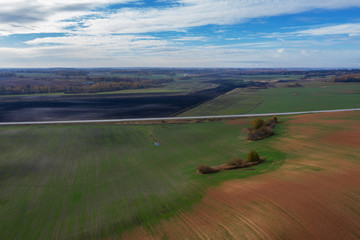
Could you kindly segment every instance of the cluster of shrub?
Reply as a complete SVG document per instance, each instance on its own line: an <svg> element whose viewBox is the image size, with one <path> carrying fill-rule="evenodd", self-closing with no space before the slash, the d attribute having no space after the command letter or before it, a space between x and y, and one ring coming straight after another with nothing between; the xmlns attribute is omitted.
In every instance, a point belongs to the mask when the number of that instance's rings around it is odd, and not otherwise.
<svg viewBox="0 0 360 240"><path fill-rule="evenodd" d="M246 139L250 141L255 141L260 140L273 135L274 134L274 130L273 129L276 125L278 122L278 118L275 116L265 121L261 118L257 118L252 121L252 127L247 129L248 135Z"/></svg>
<svg viewBox="0 0 360 240"><path fill-rule="evenodd" d="M259 156L259 154L255 151L253 150L248 153L247 158L248 159L243 159L236 157L232 158L228 163L218 166L214 167L212 167L202 164L197 167L197 172L201 174L205 174L216 173L222 171L235 169L248 167L256 165L266 160L264 158Z"/></svg>

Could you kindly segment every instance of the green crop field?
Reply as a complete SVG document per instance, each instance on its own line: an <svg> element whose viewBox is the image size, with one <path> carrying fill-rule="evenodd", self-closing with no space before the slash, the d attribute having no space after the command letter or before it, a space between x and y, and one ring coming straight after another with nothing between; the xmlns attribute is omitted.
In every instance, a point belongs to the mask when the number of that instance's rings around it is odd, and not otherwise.
<svg viewBox="0 0 360 240"><path fill-rule="evenodd" d="M225 180L246 177L267 172L278 168L285 158L284 153L276 151L271 147L277 136L258 142L248 142L244 140L245 134L242 130L247 125L232 125L222 122L209 123L146 125L77 125L0 127L0 239L83 239L118 236L136 226L150 227L164 219L191 208L193 204L202 198L207 187L219 184ZM226 162L235 156L246 157L246 153L253 148L268 160L252 170L234 170L211 175L199 175L194 171L199 164L218 165ZM276 132L281 133L286 128L286 123L276 126ZM151 135L161 143L160 147L155 146Z"/></svg>
<svg viewBox="0 0 360 240"><path fill-rule="evenodd" d="M285 83L277 84L277 88L272 88L256 90L252 89L236 89L228 93L181 114L180 116L220 115L227 114L265 113L302 111L321 110L343 109L350 108L360 108L360 83L337 83L314 81L316 82L310 82L300 83L305 87L295 88L290 88L284 87Z"/></svg>
<svg viewBox="0 0 360 240"><path fill-rule="evenodd" d="M281 75L283 74L275 75L264 75L259 74L255 75L249 75L241 76L241 79L248 81L261 81L282 80L300 80L300 79L305 76L303 74L299 74Z"/></svg>

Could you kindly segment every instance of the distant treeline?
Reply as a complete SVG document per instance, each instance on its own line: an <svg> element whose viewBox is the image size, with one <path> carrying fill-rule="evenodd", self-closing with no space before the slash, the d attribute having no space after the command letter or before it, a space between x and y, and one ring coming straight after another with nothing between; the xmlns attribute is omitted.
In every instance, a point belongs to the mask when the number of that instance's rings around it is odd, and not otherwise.
<svg viewBox="0 0 360 240"><path fill-rule="evenodd" d="M173 81L173 79L168 79L166 80L154 80L126 81L122 81L114 82L108 81L98 82L88 85L72 85L67 87L64 91L66 93L91 93L111 91L115 91L129 89L139 89L146 88L159 87L163 86L168 82Z"/></svg>
<svg viewBox="0 0 360 240"><path fill-rule="evenodd" d="M306 79L314 77L322 77L332 75L339 76L351 74L360 74L360 70L358 69L347 69L343 70L320 70L314 71L316 70L305 72L304 75L304 79Z"/></svg>
<svg viewBox="0 0 360 240"><path fill-rule="evenodd" d="M335 69L325 70L287 69L246 69L228 68L198 69L194 68L186 69L173 68L167 69L157 68L141 69L116 69L106 68L92 69L50 68L48 69L28 69L0 70L0 76L4 73L13 75L19 73L21 74L26 73L45 73L60 76L70 77L73 76L89 76L93 74L108 74L112 75L117 74L125 74L141 76L148 76L156 74L161 75L174 76L177 74L184 75L182 74L196 76L200 75L207 76L213 76L225 74L236 75L304 75L304 79L308 78L332 75L355 74L360 74L360 69Z"/></svg>
<svg viewBox="0 0 360 240"><path fill-rule="evenodd" d="M29 94L48 93L54 93L63 92L66 87L59 85L60 86L55 86L35 85L26 85L24 86L19 85L15 86L11 86L3 87L5 86L0 86L0 95L10 95Z"/></svg>
<svg viewBox="0 0 360 240"><path fill-rule="evenodd" d="M332 79L333 82L360 82L360 74L346 74L348 75L334 76Z"/></svg>
<svg viewBox="0 0 360 240"><path fill-rule="evenodd" d="M51 93L62 93L60 92L69 93L92 93L110 91L114 91L128 89L135 89L157 87L164 86L168 82L173 81L173 79L150 80L146 80L132 81L129 78L125 81L121 81L117 79L119 81L111 81L108 79L99 78L95 79L90 79L94 82L86 83L78 83L70 82L69 85L58 85L54 86L42 85L27 85L9 86L5 87L0 85L0 95L11 95L28 94Z"/></svg>

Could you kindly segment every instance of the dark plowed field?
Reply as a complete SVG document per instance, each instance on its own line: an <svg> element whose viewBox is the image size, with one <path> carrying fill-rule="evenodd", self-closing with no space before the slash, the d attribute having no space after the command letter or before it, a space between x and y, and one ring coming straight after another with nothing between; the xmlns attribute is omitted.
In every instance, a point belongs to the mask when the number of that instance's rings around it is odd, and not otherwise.
<svg viewBox="0 0 360 240"><path fill-rule="evenodd" d="M38 96L14 97L8 97L0 98L0 122L38 121L65 120L109 119L134 118L161 117L173 116L192 107L214 98L235 88L235 85L222 85L215 88L200 91L192 93L165 93L143 94L86 95Z"/></svg>

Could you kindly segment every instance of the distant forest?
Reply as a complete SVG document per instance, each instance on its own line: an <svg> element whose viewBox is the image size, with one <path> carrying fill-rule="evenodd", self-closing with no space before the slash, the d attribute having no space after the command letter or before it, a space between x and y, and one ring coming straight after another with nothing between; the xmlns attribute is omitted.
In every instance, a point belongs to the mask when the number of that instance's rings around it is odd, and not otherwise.
<svg viewBox="0 0 360 240"><path fill-rule="evenodd" d="M48 70L21 70L14 72L0 72L0 95L38 94L41 93L70 93L74 94L81 93L92 93L130 89L136 89L158 87L165 86L166 83L173 81L172 77L157 79L153 79L141 77L135 75L130 77L122 77L112 76L113 73L106 77L102 76L88 76L89 72L81 70L58 70L54 71ZM32 77L28 77L30 73Z"/></svg>
<svg viewBox="0 0 360 240"><path fill-rule="evenodd" d="M332 79L333 82L360 82L360 74L346 74L348 75L334 76Z"/></svg>
<svg viewBox="0 0 360 240"><path fill-rule="evenodd" d="M332 82L360 82L360 69L326 70L309 70L287 69L186 69L137 69L133 69L0 69L0 95L38 94L41 93L69 93L73 94L82 93L92 93L130 89L138 89L160 87L165 87L167 83L177 80L187 81L196 78L208 79L209 77L223 79L221 78L241 79L242 76L263 75L303 75L302 79L310 79L318 77L322 77L333 76Z"/></svg>
<svg viewBox="0 0 360 240"><path fill-rule="evenodd" d="M95 82L98 80L92 79L95 83L84 84L78 83L71 83L68 85L57 85L53 86L41 85L29 85L31 84L24 85L10 86L8 87L0 86L0 95L10 95L27 94L50 93L58 93L62 92L67 93L93 93L109 91L113 91L129 89L136 89L145 88L158 87L163 86L163 83L168 82L174 80L151 80L129 81L123 81Z"/></svg>

